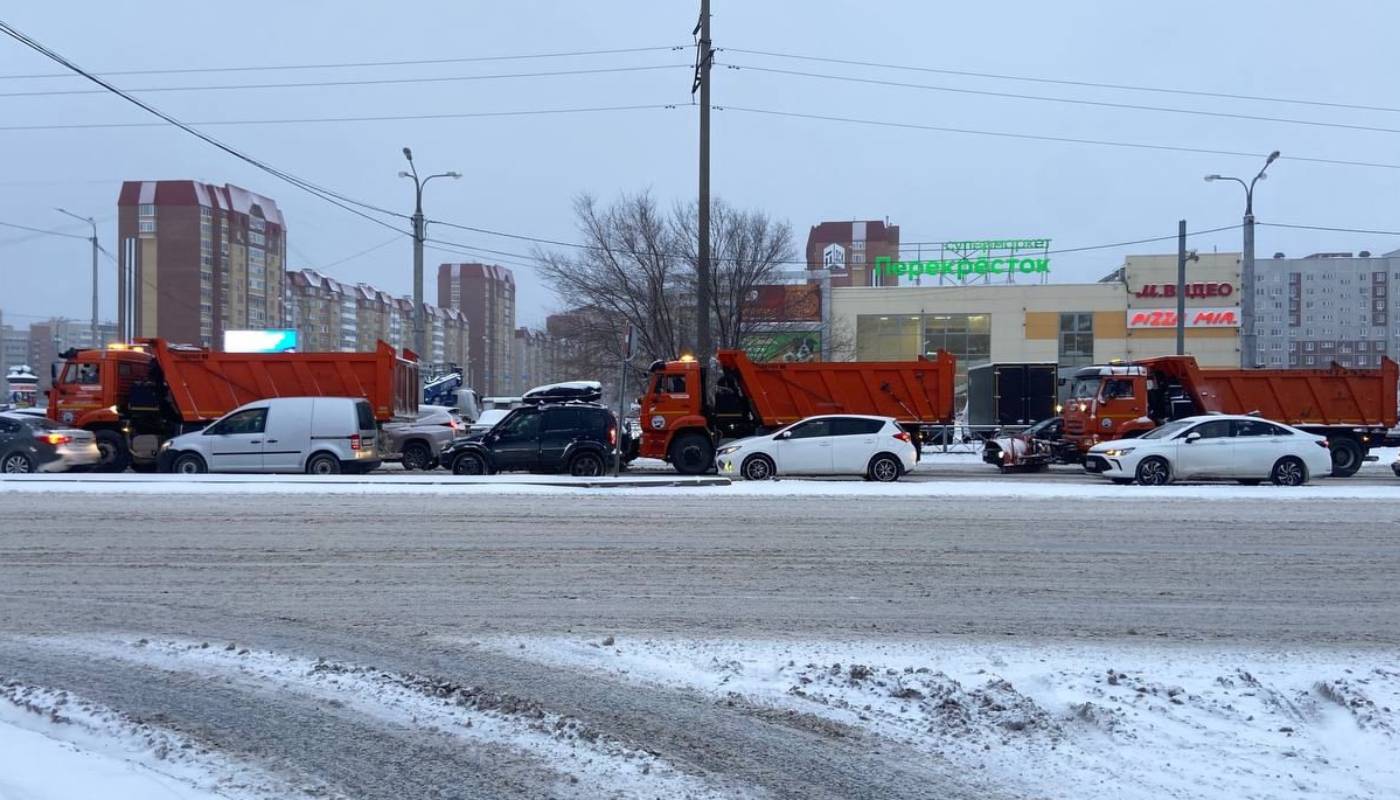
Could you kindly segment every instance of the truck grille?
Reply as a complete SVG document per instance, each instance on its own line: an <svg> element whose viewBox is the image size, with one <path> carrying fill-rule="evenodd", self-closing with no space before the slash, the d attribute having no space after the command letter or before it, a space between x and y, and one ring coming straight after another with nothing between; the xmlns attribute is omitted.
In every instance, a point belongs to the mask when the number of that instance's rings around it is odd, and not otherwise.
<svg viewBox="0 0 1400 800"><path fill-rule="evenodd" d="M1065 433L1073 435L1079 435L1084 433L1084 421L1076 419L1065 420Z"/></svg>

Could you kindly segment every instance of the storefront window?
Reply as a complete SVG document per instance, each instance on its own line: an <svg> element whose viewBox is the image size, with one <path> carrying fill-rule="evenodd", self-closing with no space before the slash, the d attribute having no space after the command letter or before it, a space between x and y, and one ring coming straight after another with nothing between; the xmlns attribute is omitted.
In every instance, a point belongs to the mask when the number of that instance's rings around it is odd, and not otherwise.
<svg viewBox="0 0 1400 800"><path fill-rule="evenodd" d="M888 361L911 360L919 356L920 317L916 315L860 315L857 320L857 359L864 361Z"/></svg>
<svg viewBox="0 0 1400 800"><path fill-rule="evenodd" d="M1060 318L1058 361L1061 367L1089 365L1093 363L1093 349L1094 345L1092 313L1061 313Z"/></svg>

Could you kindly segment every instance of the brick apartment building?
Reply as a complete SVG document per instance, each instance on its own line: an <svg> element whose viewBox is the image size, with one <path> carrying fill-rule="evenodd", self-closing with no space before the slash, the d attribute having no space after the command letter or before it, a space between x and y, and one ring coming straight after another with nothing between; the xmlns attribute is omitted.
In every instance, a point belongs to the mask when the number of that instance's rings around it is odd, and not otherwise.
<svg viewBox="0 0 1400 800"><path fill-rule="evenodd" d="M872 268L877 257L887 256L896 261L900 259L899 227L878 221L822 222L810 229L806 247L806 259L809 270L831 269L831 286L836 287L896 285L897 276L874 275Z"/></svg>
<svg viewBox="0 0 1400 800"><path fill-rule="evenodd" d="M515 386L513 371L516 304L516 288L513 273L505 267L478 263L440 264L438 272L438 306L459 311L466 317L471 336L469 370L471 384L485 396L509 394Z"/></svg>
<svg viewBox="0 0 1400 800"><path fill-rule="evenodd" d="M281 327L285 322L283 299L287 227L275 201L233 185L218 186L191 180L124 181L118 199L119 295L119 326L137 336L158 336L179 342L220 348L225 329Z"/></svg>

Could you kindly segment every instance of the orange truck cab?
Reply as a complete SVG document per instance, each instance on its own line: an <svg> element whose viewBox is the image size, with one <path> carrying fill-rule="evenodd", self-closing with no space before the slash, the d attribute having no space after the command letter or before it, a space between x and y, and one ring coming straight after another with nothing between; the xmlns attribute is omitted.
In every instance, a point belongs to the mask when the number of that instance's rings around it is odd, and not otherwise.
<svg viewBox="0 0 1400 800"><path fill-rule="evenodd" d="M721 440L758 435L814 415L846 413L894 417L919 443L921 426L952 423L956 359L946 352L909 362L752 362L742 350L720 350L708 369L689 356L675 361L655 361L650 367L644 395L638 399L642 432L639 456L667 460L681 473L698 474L713 469L715 448Z"/></svg>
<svg viewBox="0 0 1400 800"><path fill-rule="evenodd" d="M1385 357L1379 369L1351 369L1338 366L1322 369L1204 369L1191 356L1167 356L1126 363L1082 368L1075 373L1062 411L1065 438L1075 444L1081 455L1098 442L1137 437L1167 421L1209 413L1254 414L1327 437L1332 454L1334 475L1344 478L1357 472L1371 447L1381 445L1397 421L1397 363Z"/></svg>
<svg viewBox="0 0 1400 800"><path fill-rule="evenodd" d="M381 342L373 353L224 353L196 347L172 345L161 339L142 339L133 344L110 344L106 348L66 351L62 362L53 366L53 385L49 393L48 416L55 421L94 432L102 458L98 470L154 469L162 442L184 433L198 430L247 402L276 397L351 397L368 399L379 423L393 419L411 419L417 414L417 357L399 358L393 348Z"/></svg>

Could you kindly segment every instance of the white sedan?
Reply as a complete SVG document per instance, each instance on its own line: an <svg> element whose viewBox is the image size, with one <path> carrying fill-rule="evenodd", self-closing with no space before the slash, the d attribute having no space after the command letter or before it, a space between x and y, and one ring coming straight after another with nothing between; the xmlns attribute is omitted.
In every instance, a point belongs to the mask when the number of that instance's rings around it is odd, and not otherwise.
<svg viewBox="0 0 1400 800"><path fill-rule="evenodd" d="M1117 483L1138 483L1144 485L1164 485L1174 480L1232 479L1245 484L1256 484L1268 479L1279 485L1297 486L1308 482L1311 476L1331 474L1332 465L1327 439L1280 423L1249 416L1208 415L1172 421L1137 438L1104 442L1093 447L1085 457L1085 470L1103 475Z"/></svg>
<svg viewBox="0 0 1400 800"><path fill-rule="evenodd" d="M917 453L911 437L893 418L850 415L811 416L773 433L741 439L724 444L716 452L716 465L720 475L741 476L749 480L763 480L779 475L860 475L870 480L889 482L912 470L917 459Z"/></svg>

